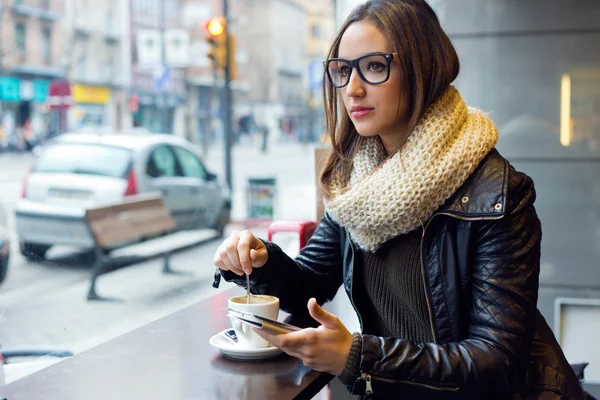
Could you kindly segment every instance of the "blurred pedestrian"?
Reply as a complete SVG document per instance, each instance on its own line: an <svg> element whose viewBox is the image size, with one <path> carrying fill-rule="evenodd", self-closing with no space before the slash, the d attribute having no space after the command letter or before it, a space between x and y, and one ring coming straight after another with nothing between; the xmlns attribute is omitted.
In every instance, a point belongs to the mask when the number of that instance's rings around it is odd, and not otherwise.
<svg viewBox="0 0 600 400"><path fill-rule="evenodd" d="M296 315L307 310L320 326L282 335L258 334L313 369L337 375L352 393L385 399L497 399L580 399L584 397L579 382L537 306L539 280L541 227L534 205L536 196L532 179L516 170L495 149L499 133L487 114L467 106L456 88L451 85L459 73L459 58L433 10L424 0L372 0L358 6L347 19L333 43L326 66L328 85L324 88L327 124L332 149L319 179L325 202L325 214L310 241L293 260L276 245L246 232L234 232L218 249L214 260L225 279L245 287L244 273L249 274L254 292L279 297L282 309ZM319 307L334 297L342 283L358 315L363 332L350 333L338 318Z"/></svg>
<svg viewBox="0 0 600 400"><path fill-rule="evenodd" d="M261 152L263 153L267 153L268 149L269 131L268 127L264 124L260 126L259 130L261 134L262 139Z"/></svg>

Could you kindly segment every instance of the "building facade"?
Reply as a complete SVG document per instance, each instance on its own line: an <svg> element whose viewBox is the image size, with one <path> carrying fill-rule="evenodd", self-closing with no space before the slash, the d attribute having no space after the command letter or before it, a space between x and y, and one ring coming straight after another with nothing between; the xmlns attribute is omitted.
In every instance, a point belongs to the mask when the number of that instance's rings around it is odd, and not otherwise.
<svg viewBox="0 0 600 400"><path fill-rule="evenodd" d="M63 77L62 58L62 44L61 23L64 18L64 0L0 0L0 150L8 148L22 150L29 148L38 140L48 135L51 129L52 116L47 102L52 82Z"/></svg>
<svg viewBox="0 0 600 400"><path fill-rule="evenodd" d="M288 0L258 0L252 2L252 7L248 7L245 24L240 29L240 34L248 39L248 63L253 67L248 70L248 99L252 106L252 113L259 123L266 125L274 137L287 138L298 134L299 129L306 128L305 113L305 97L304 82L307 65L303 50L305 46L305 37L306 13L302 5L297 2Z"/></svg>
<svg viewBox="0 0 600 400"><path fill-rule="evenodd" d="M221 0L184 0L182 7L182 18L183 24L190 34L190 62L186 72L188 88L188 122L192 135L191 140L201 144L205 152L210 144L222 139L223 129L221 118L223 114L221 103L223 80L223 73L222 69L215 70L207 56L209 49L205 25L211 18L223 16L223 5ZM247 74L247 37L242 33L247 22L245 17L247 8L252 5L247 1L236 1L231 3L229 12L231 16L228 29L233 39L233 56L236 66L233 71L231 84L233 100L233 127L237 128L237 121L248 112L249 107L247 99L248 87L246 78Z"/></svg>
<svg viewBox="0 0 600 400"><path fill-rule="evenodd" d="M100 1L78 0L66 0L66 7L63 31L66 48L64 55L66 77L69 81L72 102L67 113L69 130L74 130L87 125L103 125L121 129L129 124L127 108L127 90L130 83L128 48L129 9L125 1L114 0Z"/></svg>
<svg viewBox="0 0 600 400"><path fill-rule="evenodd" d="M131 87L129 93L129 102L133 126L143 127L153 132L162 133L170 133L184 137L188 137L186 125L186 99L185 68L171 65L168 61L171 49L167 46L161 51L161 42L169 43L167 39L171 33L178 33L182 27L181 22L181 0L130 0L130 22L131 30L129 39L131 47Z"/></svg>

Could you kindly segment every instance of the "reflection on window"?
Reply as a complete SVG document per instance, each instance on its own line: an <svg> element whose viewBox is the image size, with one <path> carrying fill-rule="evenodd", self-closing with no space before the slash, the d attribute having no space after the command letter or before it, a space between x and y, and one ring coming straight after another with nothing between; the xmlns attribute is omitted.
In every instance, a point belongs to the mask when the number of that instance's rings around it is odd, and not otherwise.
<svg viewBox="0 0 600 400"><path fill-rule="evenodd" d="M572 133L571 116L571 77L567 74L563 74L561 81L561 117L560 140L561 144L566 147L570 146Z"/></svg>
<svg viewBox="0 0 600 400"><path fill-rule="evenodd" d="M561 106L560 139L561 145L586 149L596 153L600 150L600 117L598 111L600 107L600 69L573 70L568 74L561 75Z"/></svg>

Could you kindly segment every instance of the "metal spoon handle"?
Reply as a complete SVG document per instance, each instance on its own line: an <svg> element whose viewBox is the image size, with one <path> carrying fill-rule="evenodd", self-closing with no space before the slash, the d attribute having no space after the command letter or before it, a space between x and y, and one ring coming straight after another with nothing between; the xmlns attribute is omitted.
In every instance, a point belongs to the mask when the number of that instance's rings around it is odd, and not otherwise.
<svg viewBox="0 0 600 400"><path fill-rule="evenodd" d="M250 283L249 274L246 274L246 284L247 300L247 304L251 303L250 302Z"/></svg>

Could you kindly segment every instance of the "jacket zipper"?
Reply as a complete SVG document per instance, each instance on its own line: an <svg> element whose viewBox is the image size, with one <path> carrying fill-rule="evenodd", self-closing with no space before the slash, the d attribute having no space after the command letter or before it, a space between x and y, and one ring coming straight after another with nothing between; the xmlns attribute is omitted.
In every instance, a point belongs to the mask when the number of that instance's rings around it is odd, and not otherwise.
<svg viewBox="0 0 600 400"><path fill-rule="evenodd" d="M423 229L420 245L420 253L421 269L423 285L426 299L431 330L433 342L437 344L437 335L435 331L433 315L429 290L428 288L423 255L423 245L425 236L425 232L426 228L429 224L436 214L434 214L430 219L426 227L423 223L421 219L420 221Z"/></svg>
<svg viewBox="0 0 600 400"><path fill-rule="evenodd" d="M426 275L424 262L423 247L426 230L434 218L438 215L443 215L460 220L467 221L490 220L500 220L504 215L485 217L464 217L454 214L441 212L433 215L429 220L425 226L421 219L420 222L423 229L420 246L420 256L422 275L425 294L432 334L434 343L438 343L437 334L435 330L434 320L429 289Z"/></svg>
<svg viewBox="0 0 600 400"><path fill-rule="evenodd" d="M373 393L372 385L371 380L371 375L362 372L361 377L366 383L365 394L367 396L371 396Z"/></svg>
<svg viewBox="0 0 600 400"><path fill-rule="evenodd" d="M348 241L351 251L352 257L352 261L351 266L352 264L351 283L350 294L349 298L352 305L359 320L360 327L362 333L363 327L363 323L362 318L354 302L353 297L353 292L354 284L353 286L354 270L354 258L355 258L353 245L351 241L348 233L346 233L346 238Z"/></svg>
<svg viewBox="0 0 600 400"><path fill-rule="evenodd" d="M397 380L382 378L376 378L379 380L385 382L397 384L405 384L424 388L440 392L459 392L461 388L457 387L447 387L430 385L422 383L406 380ZM360 378L361 380L365 381L365 395L370 396L374 394L371 375L363 372Z"/></svg>

